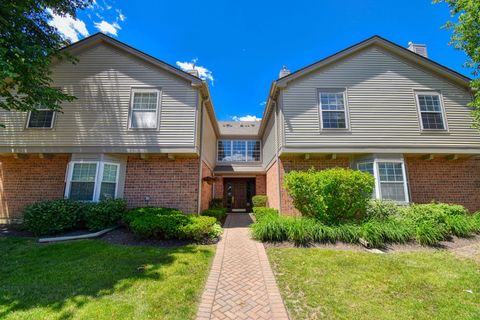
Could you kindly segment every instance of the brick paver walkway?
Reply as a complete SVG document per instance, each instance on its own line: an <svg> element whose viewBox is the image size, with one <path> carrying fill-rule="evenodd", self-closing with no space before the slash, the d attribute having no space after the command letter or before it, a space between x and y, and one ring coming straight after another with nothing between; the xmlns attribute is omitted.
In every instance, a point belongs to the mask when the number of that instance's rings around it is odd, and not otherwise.
<svg viewBox="0 0 480 320"><path fill-rule="evenodd" d="M219 242L214 260L202 297L197 316L197 320L216 319L273 319L278 320L289 319L274 278L263 244L255 241L250 238L248 226L252 221L249 215L244 213L229 213L225 225L225 231L222 238Z"/></svg>

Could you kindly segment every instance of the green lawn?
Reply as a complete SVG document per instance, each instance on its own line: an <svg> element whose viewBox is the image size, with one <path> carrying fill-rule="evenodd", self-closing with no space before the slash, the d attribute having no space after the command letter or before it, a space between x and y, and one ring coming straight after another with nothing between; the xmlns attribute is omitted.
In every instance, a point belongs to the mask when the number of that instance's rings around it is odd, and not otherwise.
<svg viewBox="0 0 480 320"><path fill-rule="evenodd" d="M86 240L62 243L41 245L30 239L0 237L0 319L193 319L214 252L214 246L188 246L168 249L112 245L99 240Z"/></svg>
<svg viewBox="0 0 480 320"><path fill-rule="evenodd" d="M376 254L361 252L338 251L309 248L298 248L278 249L267 249L279 286L288 309L294 319L461 319L480 319L480 265L470 260L461 260L446 252L427 252ZM473 293L465 292L472 289Z"/></svg>

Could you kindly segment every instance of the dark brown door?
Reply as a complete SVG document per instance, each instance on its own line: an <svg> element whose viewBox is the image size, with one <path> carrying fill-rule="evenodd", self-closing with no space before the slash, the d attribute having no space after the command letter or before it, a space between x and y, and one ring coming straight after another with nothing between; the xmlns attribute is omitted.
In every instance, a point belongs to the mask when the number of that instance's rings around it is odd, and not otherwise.
<svg viewBox="0 0 480 320"><path fill-rule="evenodd" d="M234 209L232 210L239 209L247 209L247 179L242 179L238 178L236 179L225 179L224 186L225 190L224 191L224 199L226 199L227 204L227 208Z"/></svg>

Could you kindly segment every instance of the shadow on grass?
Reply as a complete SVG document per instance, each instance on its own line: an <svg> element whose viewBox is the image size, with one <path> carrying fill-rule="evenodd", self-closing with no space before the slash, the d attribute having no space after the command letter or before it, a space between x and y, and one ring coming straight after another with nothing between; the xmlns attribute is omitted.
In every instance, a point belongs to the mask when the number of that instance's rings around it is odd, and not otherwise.
<svg viewBox="0 0 480 320"><path fill-rule="evenodd" d="M195 263L211 256L213 251L197 246L187 246L171 248L158 248L130 247L108 244L102 241L88 240L42 245L35 243L33 239L0 237L0 319L6 318L16 312L26 311L36 308L47 308L55 314L55 318L69 319L74 316L73 312L91 300L126 291L136 283L146 279L167 281L169 275L188 277L196 267ZM173 291L178 284L162 282L161 286L170 285ZM132 295L131 299L140 298Z"/></svg>

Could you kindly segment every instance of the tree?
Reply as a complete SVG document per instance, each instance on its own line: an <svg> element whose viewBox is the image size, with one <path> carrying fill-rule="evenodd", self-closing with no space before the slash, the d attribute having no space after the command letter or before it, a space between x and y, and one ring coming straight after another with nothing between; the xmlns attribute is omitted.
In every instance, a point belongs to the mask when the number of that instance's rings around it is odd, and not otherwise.
<svg viewBox="0 0 480 320"><path fill-rule="evenodd" d="M48 23L52 17L52 13L63 16L68 14L75 18L77 9L82 9L89 5L92 0L0 0L0 109L25 111L34 110L39 106L46 107L52 110L60 110L60 103L64 101L73 101L75 97L62 92L59 88L52 87L50 66L53 59L66 59L74 63L75 59L71 55L61 52L61 48L69 44L59 33L57 29Z"/></svg>
<svg viewBox="0 0 480 320"><path fill-rule="evenodd" d="M456 22L448 21L444 27L452 30L451 44L457 49L464 51L468 57L468 59L465 64L469 68L473 69L472 73L475 79L471 81L470 85L474 94L474 98L470 105L474 108L472 114L474 121L474 127L480 129L480 44L480 0L435 0L434 3L444 2L448 4L452 18L456 18Z"/></svg>

